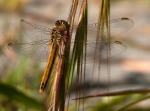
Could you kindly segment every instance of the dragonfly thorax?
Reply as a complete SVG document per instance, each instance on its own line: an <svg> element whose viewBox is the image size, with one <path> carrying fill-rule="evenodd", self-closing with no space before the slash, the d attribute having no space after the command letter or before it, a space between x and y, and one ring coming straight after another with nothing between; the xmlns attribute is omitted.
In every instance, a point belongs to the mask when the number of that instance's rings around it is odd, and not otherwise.
<svg viewBox="0 0 150 111"><path fill-rule="evenodd" d="M66 41L69 36L69 25L66 21L62 20L59 20L55 22L55 25L51 32L51 38L53 42L55 42L61 39L64 40L65 43Z"/></svg>

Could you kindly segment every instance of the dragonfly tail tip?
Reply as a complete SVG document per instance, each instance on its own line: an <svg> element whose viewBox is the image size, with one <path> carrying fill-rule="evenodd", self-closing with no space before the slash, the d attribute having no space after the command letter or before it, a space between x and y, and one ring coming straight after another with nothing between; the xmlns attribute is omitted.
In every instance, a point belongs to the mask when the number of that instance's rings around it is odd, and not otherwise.
<svg viewBox="0 0 150 111"><path fill-rule="evenodd" d="M41 95L43 92L43 90L40 89L39 92Z"/></svg>

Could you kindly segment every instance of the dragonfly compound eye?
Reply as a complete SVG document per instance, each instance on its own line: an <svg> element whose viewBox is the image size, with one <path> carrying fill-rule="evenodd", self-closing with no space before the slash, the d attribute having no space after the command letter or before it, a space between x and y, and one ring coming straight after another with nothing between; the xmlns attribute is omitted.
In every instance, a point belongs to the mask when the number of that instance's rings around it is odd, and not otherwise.
<svg viewBox="0 0 150 111"><path fill-rule="evenodd" d="M65 25L67 28L69 26L67 22L67 21L62 20L62 25Z"/></svg>
<svg viewBox="0 0 150 111"><path fill-rule="evenodd" d="M67 22L68 21L63 20L59 20L55 22L55 26L61 26L68 27L69 26Z"/></svg>
<svg viewBox="0 0 150 111"><path fill-rule="evenodd" d="M55 26L60 26L62 22L60 21L62 20L59 20L55 22Z"/></svg>

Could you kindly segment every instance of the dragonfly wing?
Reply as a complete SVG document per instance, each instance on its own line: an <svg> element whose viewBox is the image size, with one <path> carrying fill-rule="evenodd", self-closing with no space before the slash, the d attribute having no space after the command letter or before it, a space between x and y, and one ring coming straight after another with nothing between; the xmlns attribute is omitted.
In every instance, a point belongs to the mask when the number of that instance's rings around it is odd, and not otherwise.
<svg viewBox="0 0 150 111"><path fill-rule="evenodd" d="M21 20L21 24L23 29L24 36L27 36L30 40L34 41L41 40L49 39L50 37L51 29L47 27L46 26L33 24L27 21L23 20Z"/></svg>
<svg viewBox="0 0 150 111"><path fill-rule="evenodd" d="M110 22L110 36L115 37L123 33L124 33L130 29L134 26L134 23L131 19L127 18L119 18L115 19L112 19ZM106 34L106 27L104 31L105 31Z"/></svg>
<svg viewBox="0 0 150 111"><path fill-rule="evenodd" d="M42 41L35 41L28 43L19 43L15 42L13 43L9 43L8 46L9 49L14 51L15 52L23 55L34 59L35 60L40 61L44 61L45 63L48 59L49 54L51 49L50 50L49 41L44 41L44 40Z"/></svg>
<svg viewBox="0 0 150 111"><path fill-rule="evenodd" d="M113 37L117 36L123 33L124 33L134 26L134 23L131 19L127 18L116 18L118 19L114 19L110 20L110 36ZM95 23L93 24L88 24L87 31L89 37L88 37L89 39L95 37L96 39L97 30L100 29L100 28L101 24ZM86 29L85 26L82 26L78 28L81 30L85 30ZM104 27L104 37L106 33L107 28L106 30L106 27ZM74 26L73 28L74 30L77 29L78 26ZM100 30L98 31L101 32Z"/></svg>
<svg viewBox="0 0 150 111"><path fill-rule="evenodd" d="M112 42L114 41L112 41L108 43L106 42L102 42L90 41L86 43L86 49L84 46L83 50L83 54L86 54L86 61L87 63L91 63L95 61L96 62L100 60L104 60L108 58L111 58L116 57L116 56L121 54L127 50L127 46L122 43L123 42L117 41ZM71 45L71 52L73 52L73 48L75 44L76 46L77 47L83 47L82 42L73 42L72 40ZM110 49L109 47L110 45ZM109 53L110 51L110 55Z"/></svg>
<svg viewBox="0 0 150 111"><path fill-rule="evenodd" d="M114 41L116 42L109 42L111 43L103 42L97 43L97 46L96 43L88 44L87 46L87 50L83 52L87 53L86 54L87 63L95 61L98 61L103 60L108 58L112 58L118 55L119 55L125 51L126 51L127 48L126 45L125 45L122 43L118 41ZM110 49L109 47L110 45ZM110 51L110 55L109 53Z"/></svg>

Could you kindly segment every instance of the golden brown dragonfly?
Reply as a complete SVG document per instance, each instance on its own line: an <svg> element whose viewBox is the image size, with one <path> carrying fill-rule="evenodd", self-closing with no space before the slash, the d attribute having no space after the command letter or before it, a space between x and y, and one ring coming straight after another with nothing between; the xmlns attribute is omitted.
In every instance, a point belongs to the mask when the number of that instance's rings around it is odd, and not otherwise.
<svg viewBox="0 0 150 111"><path fill-rule="evenodd" d="M9 43L8 47L16 52L39 61L47 61L47 65L42 78L40 87L39 92L43 92L46 86L49 77L49 73L52 67L54 61L53 61L55 56L58 55L61 57L64 56L64 50L66 50L65 47L68 42L69 36L69 25L66 21L62 20L60 20L56 21L54 27L50 28L46 26L33 24L27 21L23 20L21 20L21 24L23 25L24 29L24 35L29 38L30 41L31 39L31 42L22 42L24 43L19 42L15 42ZM95 50L96 49L98 53L96 53L96 57L94 60L96 62L99 57L100 54L102 58L107 58L107 42L103 41L98 42L99 44L99 45L93 45L96 43L96 39L97 29L101 28L100 27L100 24L95 23L93 24L89 24L87 28L83 27L85 26L80 27L79 26L80 30L87 30L88 39L87 40L87 48L85 52L87 56L87 61L94 61L90 59L93 59ZM125 32L130 29L133 25L133 21L128 18L119 18L115 19L110 20L110 36L116 36ZM126 46L122 43L118 41L113 41L115 42L110 42L111 49L110 52L110 57L120 54L126 50ZM82 41L75 41L77 42L72 41L69 45L75 44L80 45L81 42L84 42ZM102 48L100 48L100 44L102 43ZM74 25L74 29L78 28ZM102 54L100 50L104 51L103 52ZM55 50L58 49L58 51Z"/></svg>

